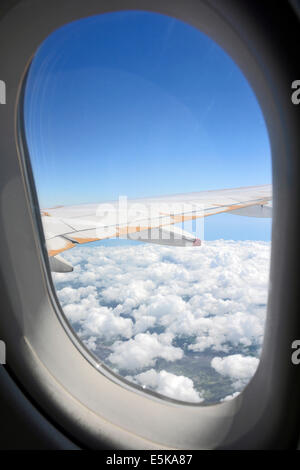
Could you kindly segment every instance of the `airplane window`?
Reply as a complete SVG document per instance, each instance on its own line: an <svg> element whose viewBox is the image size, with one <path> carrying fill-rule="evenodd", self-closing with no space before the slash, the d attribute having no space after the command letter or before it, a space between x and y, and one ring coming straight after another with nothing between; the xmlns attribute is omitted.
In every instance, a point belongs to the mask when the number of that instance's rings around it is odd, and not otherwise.
<svg viewBox="0 0 300 470"><path fill-rule="evenodd" d="M143 388L177 400L207 405L230 399L240 393L252 377L259 363L267 301L271 241L272 199L270 146L264 120L254 93L238 67L220 46L195 28L176 19L159 14L137 11L123 11L86 18L66 25L52 33L37 50L29 70L25 92L25 131L40 206L46 244L55 289L64 313L79 338L96 357L118 375Z"/></svg>

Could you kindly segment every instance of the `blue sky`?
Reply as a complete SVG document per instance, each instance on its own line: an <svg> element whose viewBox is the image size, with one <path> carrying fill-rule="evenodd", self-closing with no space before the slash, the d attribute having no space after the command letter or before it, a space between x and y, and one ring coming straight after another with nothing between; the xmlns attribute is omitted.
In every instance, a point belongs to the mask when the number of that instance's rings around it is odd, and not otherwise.
<svg viewBox="0 0 300 470"><path fill-rule="evenodd" d="M122 194L131 198L271 183L271 163L269 142L263 117L253 92L242 73L229 56L212 40L191 26L167 16L143 12L118 12L84 19L67 25L51 34L37 51L30 69L25 93L25 114L26 134L41 207L113 200ZM270 240L270 220L247 218L225 214L207 218L205 222L205 239L247 239Z"/></svg>

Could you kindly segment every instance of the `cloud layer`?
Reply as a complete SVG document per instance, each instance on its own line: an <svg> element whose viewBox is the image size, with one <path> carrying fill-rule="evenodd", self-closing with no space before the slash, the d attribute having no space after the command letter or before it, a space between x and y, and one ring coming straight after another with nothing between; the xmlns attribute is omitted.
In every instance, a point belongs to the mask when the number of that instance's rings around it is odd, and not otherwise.
<svg viewBox="0 0 300 470"><path fill-rule="evenodd" d="M75 268L72 273L52 274L58 295L66 315L84 342L110 366L119 373L132 376L137 383L143 379L144 385L174 398L175 389L178 396L183 397L180 384L186 383L188 401L203 400L206 383L198 384L196 391L193 382L197 382L197 371L192 372L184 366L187 357L209 357L208 366L220 381L228 380L231 384L228 395L240 390L254 373L260 348L262 342L267 299L270 244L266 242L238 242L218 240L214 242L206 242L202 247L184 248L140 244L125 246L88 246L76 247L63 255Z"/></svg>

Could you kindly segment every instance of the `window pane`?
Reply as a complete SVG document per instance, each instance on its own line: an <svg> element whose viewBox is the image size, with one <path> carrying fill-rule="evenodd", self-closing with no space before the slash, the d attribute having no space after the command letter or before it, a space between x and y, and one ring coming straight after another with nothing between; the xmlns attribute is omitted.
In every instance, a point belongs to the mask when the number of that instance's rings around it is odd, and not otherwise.
<svg viewBox="0 0 300 470"><path fill-rule="evenodd" d="M212 404L237 395L250 380L258 365L263 336L267 299L271 235L271 168L270 149L265 123L255 95L238 67L220 46L198 30L174 18L147 12L127 11L86 18L69 24L52 33L39 48L30 67L25 94L25 118L26 134L41 210L48 251L53 271L53 280L63 311L78 336L101 361L115 372L142 387L182 401ZM153 210L150 227L146 216L150 204ZM134 216L127 211L132 201L136 203Z"/></svg>

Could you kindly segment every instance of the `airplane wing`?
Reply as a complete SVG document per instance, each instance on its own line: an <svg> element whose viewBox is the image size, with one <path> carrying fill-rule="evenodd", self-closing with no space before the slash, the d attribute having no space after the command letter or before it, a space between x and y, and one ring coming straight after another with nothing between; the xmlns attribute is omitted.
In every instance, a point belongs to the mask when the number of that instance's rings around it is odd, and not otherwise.
<svg viewBox="0 0 300 470"><path fill-rule="evenodd" d="M71 248L76 245L109 238L127 238L146 242L177 246L199 246L202 242L192 234L173 225L183 222L222 213L230 213L243 216L258 217L272 217L272 189L271 185L256 186L218 190L214 190L168 196L128 200L122 197L115 201L99 204L89 204L73 206L59 206L41 211L42 221L52 271L62 272L71 271L72 267L58 254Z"/></svg>

